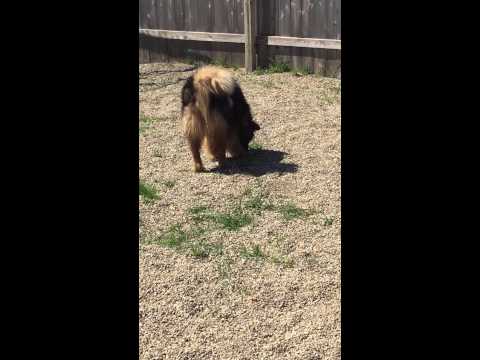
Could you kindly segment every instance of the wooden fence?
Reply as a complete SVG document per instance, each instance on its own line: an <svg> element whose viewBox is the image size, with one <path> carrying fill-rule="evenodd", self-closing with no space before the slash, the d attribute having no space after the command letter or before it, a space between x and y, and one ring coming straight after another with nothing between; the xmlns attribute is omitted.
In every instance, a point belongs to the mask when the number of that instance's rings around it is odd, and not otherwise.
<svg viewBox="0 0 480 360"><path fill-rule="evenodd" d="M308 70L328 76L338 76L340 72L341 26L341 0L139 0L140 63L183 60L189 59L209 62L213 60L230 65L246 66L247 70L252 70L257 66L266 66L271 62L286 62L294 68Z"/></svg>

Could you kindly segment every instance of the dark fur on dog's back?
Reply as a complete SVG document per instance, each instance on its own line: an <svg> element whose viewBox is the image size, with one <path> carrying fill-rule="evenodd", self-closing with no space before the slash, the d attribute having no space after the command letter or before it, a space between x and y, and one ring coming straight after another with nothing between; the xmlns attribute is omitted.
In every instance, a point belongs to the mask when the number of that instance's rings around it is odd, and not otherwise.
<svg viewBox="0 0 480 360"><path fill-rule="evenodd" d="M181 101L182 99L182 112L188 104L195 102L194 94L193 79L193 75L189 76L191 77L188 77L183 87L182 88Z"/></svg>
<svg viewBox="0 0 480 360"><path fill-rule="evenodd" d="M253 120L250 107L246 100L240 87L237 83L234 92L232 95L233 104L232 117L235 121L244 124L241 128L239 133L240 141L245 150L248 150L248 145L253 138L254 132L260 129L259 125L255 122Z"/></svg>
<svg viewBox="0 0 480 360"><path fill-rule="evenodd" d="M203 170L198 149L199 145L203 143L213 156L212 158L222 163L225 157L225 150L235 157L248 152L248 145L253 138L255 132L261 128L253 119L250 107L246 100L241 88L229 72L223 69L211 66L207 66L200 69L186 80L181 93L182 111L185 127L185 134L190 143L190 148L194 157L195 171Z"/></svg>

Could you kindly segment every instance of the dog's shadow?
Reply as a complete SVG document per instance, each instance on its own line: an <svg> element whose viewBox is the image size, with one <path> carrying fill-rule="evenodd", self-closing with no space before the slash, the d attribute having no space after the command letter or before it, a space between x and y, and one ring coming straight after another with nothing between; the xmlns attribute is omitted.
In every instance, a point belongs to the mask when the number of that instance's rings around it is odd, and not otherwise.
<svg viewBox="0 0 480 360"><path fill-rule="evenodd" d="M267 174L276 173L282 174L287 173L296 173L299 167L293 163L282 163L282 161L287 154L287 153L281 151L261 149L249 149L247 154L239 158L233 159L227 158L225 165L221 168L217 167L211 170L211 172L220 173L228 175L239 174L245 174L257 177Z"/></svg>

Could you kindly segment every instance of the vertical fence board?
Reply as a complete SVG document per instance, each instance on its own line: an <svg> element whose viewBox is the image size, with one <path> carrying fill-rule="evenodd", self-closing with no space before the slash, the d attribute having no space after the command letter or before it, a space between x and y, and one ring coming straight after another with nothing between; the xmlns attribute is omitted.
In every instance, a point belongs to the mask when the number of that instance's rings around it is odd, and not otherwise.
<svg viewBox="0 0 480 360"><path fill-rule="evenodd" d="M256 19L255 0L244 0L244 17L245 39L245 67L248 73L256 69L256 51L255 47L256 39Z"/></svg>
<svg viewBox="0 0 480 360"><path fill-rule="evenodd" d="M291 17L290 21L291 25L291 31L289 36L299 37L303 37L302 30L302 0L290 0ZM291 61L293 68L300 69L303 65L303 60L302 53L303 49L299 48L292 48L291 51L292 56Z"/></svg>
<svg viewBox="0 0 480 360"><path fill-rule="evenodd" d="M328 30L327 34L328 38L336 39L339 38L339 29L337 26L337 6L340 2L336 0L328 0L327 15L328 13L328 21L326 21L326 25ZM330 77L334 77L338 75L340 64L340 52L332 50L327 50L326 63L326 71L325 75Z"/></svg>
<svg viewBox="0 0 480 360"><path fill-rule="evenodd" d="M322 38L326 38L326 21L325 4L327 0L314 0L312 10L310 14L309 14L312 24L317 24L313 27L311 27L311 32L312 36ZM313 49L314 59L314 72L325 76L326 62L326 58L327 52L323 49Z"/></svg>
<svg viewBox="0 0 480 360"><path fill-rule="evenodd" d="M310 23L310 8L312 4L312 0L302 0L302 18L301 37L311 37L311 28L315 25ZM313 49L305 48L302 51L302 56L303 60L302 66L310 72L314 72L313 55Z"/></svg>

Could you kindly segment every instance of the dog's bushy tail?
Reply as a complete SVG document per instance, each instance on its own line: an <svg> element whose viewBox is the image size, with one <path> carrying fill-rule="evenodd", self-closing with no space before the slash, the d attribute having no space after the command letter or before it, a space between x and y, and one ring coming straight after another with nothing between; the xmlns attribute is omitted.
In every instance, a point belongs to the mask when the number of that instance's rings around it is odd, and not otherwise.
<svg viewBox="0 0 480 360"><path fill-rule="evenodd" d="M202 89L203 90L215 95L220 96L228 96L232 94L235 89L236 84L235 80L230 72L222 68L214 66L204 66L197 71L194 76L194 83L198 90Z"/></svg>
<svg viewBox="0 0 480 360"><path fill-rule="evenodd" d="M211 106L212 102L212 97L216 97L229 98L233 93L237 85L235 80L230 72L221 68L213 66L206 66L199 69L195 74L193 80L198 107L208 126L209 122L212 121L214 108Z"/></svg>

